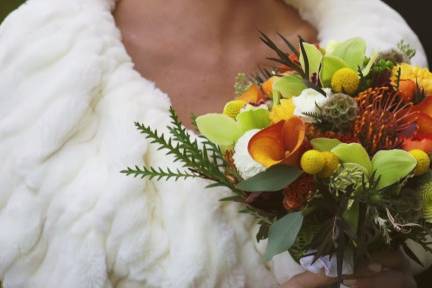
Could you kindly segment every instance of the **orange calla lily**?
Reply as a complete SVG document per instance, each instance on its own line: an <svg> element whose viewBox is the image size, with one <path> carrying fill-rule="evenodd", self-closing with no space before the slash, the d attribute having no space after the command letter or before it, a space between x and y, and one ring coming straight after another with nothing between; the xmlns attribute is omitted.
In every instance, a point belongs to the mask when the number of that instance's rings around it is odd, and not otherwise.
<svg viewBox="0 0 432 288"><path fill-rule="evenodd" d="M296 165L298 164L302 148L305 141L305 123L298 117L294 117L288 120L282 121L262 130L253 136L249 142L248 149L251 156L258 162L267 167L282 163L290 165Z"/></svg>
<svg viewBox="0 0 432 288"><path fill-rule="evenodd" d="M251 104L259 104L265 100L265 97L262 92L260 87L258 85L254 84L253 84L241 95L238 98L237 96L237 100L241 100Z"/></svg>

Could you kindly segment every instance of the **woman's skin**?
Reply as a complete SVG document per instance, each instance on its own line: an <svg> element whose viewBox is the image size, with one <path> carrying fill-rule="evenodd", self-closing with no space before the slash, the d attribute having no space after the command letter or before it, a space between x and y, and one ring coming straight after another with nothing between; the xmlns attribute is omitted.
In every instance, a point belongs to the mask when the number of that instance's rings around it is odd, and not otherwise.
<svg viewBox="0 0 432 288"><path fill-rule="evenodd" d="M294 43L299 35L311 42L317 41L317 32L310 24L303 20L295 10L279 0L221 0L213 1L191 0L120 0L114 12L116 22L122 34L124 44L135 65L136 70L144 77L155 82L158 87L169 95L173 105L184 123L189 123L190 114L200 115L205 113L221 111L225 103L233 98L233 89L234 79L238 72L253 73L258 67L269 63L261 61L272 54L258 39L258 30L274 37L278 31ZM398 288L412 288L404 283L412 283L412 277L398 266L384 272L368 274L358 279L346 279L357 283L350 287L361 288L389 287ZM334 283L334 280L321 275L306 272L296 276L282 286L286 288L318 288ZM393 286L396 278L398 283L404 286Z"/></svg>
<svg viewBox="0 0 432 288"><path fill-rule="evenodd" d="M118 26L122 33L124 43L135 64L135 69L146 78L154 81L159 88L170 96L173 105L183 121L188 124L192 113L199 115L204 113L221 111L225 103L234 97L233 88L235 76L240 72L252 73L257 71L257 66L264 64L265 57L272 55L271 51L258 39L258 29L275 37L276 32L280 32L292 41L297 41L297 34L310 41L316 41L317 32L310 24L301 19L296 11L281 1L273 0L223 0L211 1L189 0L121 0L118 5L114 15Z"/></svg>
<svg viewBox="0 0 432 288"><path fill-rule="evenodd" d="M346 286L353 288L416 288L416 284L411 272L407 258L399 251L390 250L388 251L383 251L374 255L369 263L365 263L358 268L355 275L345 276L343 283ZM305 272L295 276L282 286L281 288L317 288L332 287L332 284L336 284L336 279L329 278L322 274L317 274L309 272Z"/></svg>

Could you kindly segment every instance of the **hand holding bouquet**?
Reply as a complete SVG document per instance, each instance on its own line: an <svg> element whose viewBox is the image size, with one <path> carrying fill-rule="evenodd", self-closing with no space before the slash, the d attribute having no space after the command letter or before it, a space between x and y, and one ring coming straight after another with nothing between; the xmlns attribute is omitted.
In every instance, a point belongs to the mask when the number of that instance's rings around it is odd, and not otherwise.
<svg viewBox="0 0 432 288"><path fill-rule="evenodd" d="M268 239L266 261L286 250L307 269L316 272L324 270L328 276L337 276L340 283L343 274L354 272L358 264L368 259L376 251L401 247L413 260L420 262L405 242L411 239L430 251L428 239L432 220L432 177L429 154L432 150L432 96L432 74L426 69L412 66L408 63L416 52L402 41L395 49L366 56L366 42L359 38L331 43L325 48L300 40L297 48L281 36L289 51L284 51L265 35L261 33L261 40L277 54L273 61L279 65L272 69L260 69L260 73L252 77L240 74L235 84L236 98L225 105L223 112L199 116L193 120L200 134L198 141L192 137L179 121L174 110L171 110L172 125L168 127L169 137L136 122L137 128L149 139L181 163L184 169L174 170L157 167L129 168L123 172L129 175L160 179L200 177L211 181L207 188L223 186L230 189L234 195L220 200L241 202L244 208L240 212L255 215L260 226L257 240Z"/></svg>

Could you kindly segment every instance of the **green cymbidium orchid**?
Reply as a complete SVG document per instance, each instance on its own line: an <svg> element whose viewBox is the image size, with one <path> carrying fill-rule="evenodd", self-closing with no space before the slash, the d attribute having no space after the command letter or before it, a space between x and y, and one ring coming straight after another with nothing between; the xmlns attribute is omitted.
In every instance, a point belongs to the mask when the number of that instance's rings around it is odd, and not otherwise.
<svg viewBox="0 0 432 288"><path fill-rule="evenodd" d="M413 171L417 164L416 159L406 151L398 149L378 151L374 156L371 161L364 147L360 144L356 143L348 144L343 143L338 145L331 150L338 157L342 163L353 163L358 164L364 167L369 175L373 173L378 180L377 189L381 190L398 182L409 175Z"/></svg>
<svg viewBox="0 0 432 288"><path fill-rule="evenodd" d="M203 115L196 118L196 123L200 133L214 143L223 147L229 147L235 144L240 137L249 130L256 129L263 129L270 125L269 111L264 108L251 108L239 113L235 119L223 114L213 113Z"/></svg>

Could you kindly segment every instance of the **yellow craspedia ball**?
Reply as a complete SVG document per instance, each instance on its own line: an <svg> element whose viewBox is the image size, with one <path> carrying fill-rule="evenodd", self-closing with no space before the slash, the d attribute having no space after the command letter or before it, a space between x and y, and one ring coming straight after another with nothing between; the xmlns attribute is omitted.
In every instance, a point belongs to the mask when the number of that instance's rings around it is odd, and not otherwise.
<svg viewBox="0 0 432 288"><path fill-rule="evenodd" d="M226 104L223 110L223 114L224 114L232 118L236 118L242 108L247 104L245 101L241 100L233 100L226 103Z"/></svg>
<svg viewBox="0 0 432 288"><path fill-rule="evenodd" d="M335 72L331 80L331 86L333 91L337 93L344 93L352 95L353 94L357 91L360 81L360 79L357 72L354 70L350 68L341 68Z"/></svg>
<svg viewBox="0 0 432 288"><path fill-rule="evenodd" d="M417 165L415 169L414 174L417 176L425 174L429 170L431 162L429 157L427 153L419 149L414 149L409 151L409 152L417 161Z"/></svg>
<svg viewBox="0 0 432 288"><path fill-rule="evenodd" d="M326 163L325 158L322 153L316 150L309 150L302 155L300 163L301 167L305 173L313 175L317 174L323 170L325 163Z"/></svg>
<svg viewBox="0 0 432 288"><path fill-rule="evenodd" d="M325 151L327 152L321 152L322 156L324 157L325 163L323 168L318 174L319 177L323 178L327 178L331 176L338 168L340 164L340 162L336 155L334 153Z"/></svg>

